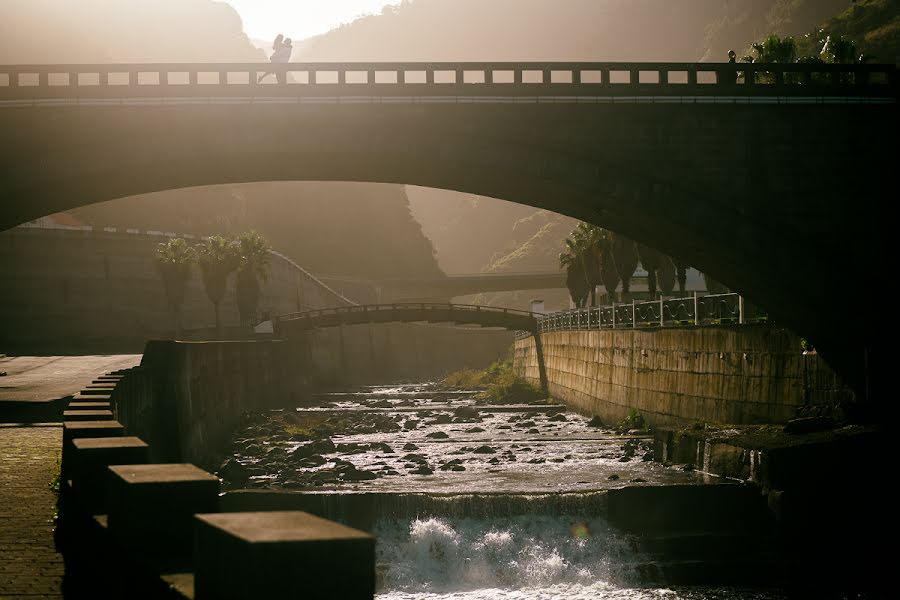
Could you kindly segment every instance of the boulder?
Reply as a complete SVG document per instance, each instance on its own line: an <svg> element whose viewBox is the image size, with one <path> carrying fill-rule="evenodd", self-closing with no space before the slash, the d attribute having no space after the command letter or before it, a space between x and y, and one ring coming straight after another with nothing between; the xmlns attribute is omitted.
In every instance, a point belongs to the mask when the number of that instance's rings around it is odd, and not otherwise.
<svg viewBox="0 0 900 600"><path fill-rule="evenodd" d="M426 465L422 465L417 468L411 471L410 470L410 474L417 475L432 475L434 471Z"/></svg>
<svg viewBox="0 0 900 600"><path fill-rule="evenodd" d="M587 422L587 426L595 428L602 428L605 426L603 422L599 416L594 416L591 420Z"/></svg>
<svg viewBox="0 0 900 600"><path fill-rule="evenodd" d="M446 433L442 431L438 431L426 435L427 438L436 439L448 439L450 436Z"/></svg>
<svg viewBox="0 0 900 600"><path fill-rule="evenodd" d="M469 406L461 406L456 409L453 413L454 417L465 419L479 418L479 412L476 408Z"/></svg>
<svg viewBox="0 0 900 600"><path fill-rule="evenodd" d="M493 454L496 452L491 446L483 445L473 450L473 454Z"/></svg>
<svg viewBox="0 0 900 600"><path fill-rule="evenodd" d="M300 459L310 457L316 454L327 454L336 452L336 447L329 437L324 439L320 439L299 447L292 453L292 457Z"/></svg>
<svg viewBox="0 0 900 600"><path fill-rule="evenodd" d="M784 426L783 431L787 434L802 434L809 433L832 430L836 428L837 424L835 420L829 417L804 417L791 420Z"/></svg>
<svg viewBox="0 0 900 600"><path fill-rule="evenodd" d="M218 475L223 479L232 483L245 483L250 479L250 474L247 468L235 459L232 458L225 461L218 470Z"/></svg>
<svg viewBox="0 0 900 600"><path fill-rule="evenodd" d="M561 413L553 416L548 419L548 421L553 422L563 422L567 421L567 419L565 415Z"/></svg>
<svg viewBox="0 0 900 600"><path fill-rule="evenodd" d="M406 443L402 448L403 450L408 452L411 451L418 450L419 448L418 446L412 443Z"/></svg>

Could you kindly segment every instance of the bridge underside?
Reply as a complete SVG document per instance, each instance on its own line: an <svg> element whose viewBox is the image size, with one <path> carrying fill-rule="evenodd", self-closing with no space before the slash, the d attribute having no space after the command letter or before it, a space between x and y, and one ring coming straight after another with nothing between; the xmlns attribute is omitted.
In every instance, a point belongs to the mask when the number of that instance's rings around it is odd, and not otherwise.
<svg viewBox="0 0 900 600"><path fill-rule="evenodd" d="M893 139L884 132L898 130L895 105L791 105L510 103L506 104L408 104L92 106L0 108L0 128L6 137L0 152L0 230L57 211L137 194L193 186L262 181L351 181L408 184L467 192L545 208L607 227L681 258L767 309L771 316L814 342L851 386L865 388L865 349L874 347L876 320L858 283L876 281L882 249L881 209L886 175L892 172Z"/></svg>

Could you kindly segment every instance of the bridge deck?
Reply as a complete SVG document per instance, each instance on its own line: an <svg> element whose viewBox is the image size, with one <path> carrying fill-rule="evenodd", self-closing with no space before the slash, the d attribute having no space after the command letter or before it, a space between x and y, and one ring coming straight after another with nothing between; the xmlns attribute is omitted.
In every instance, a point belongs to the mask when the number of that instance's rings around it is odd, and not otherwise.
<svg viewBox="0 0 900 600"><path fill-rule="evenodd" d="M381 98L427 97L451 99L461 97L507 98L607 97L841 97L897 99L898 81L896 65L697 63L554 62L534 63L483 62L479 63L355 63L229 63L50 65L0 65L0 101L29 99L218 98L332 98L336 97ZM271 76L259 84L258 78L267 72L284 77L283 85Z"/></svg>
<svg viewBox="0 0 900 600"><path fill-rule="evenodd" d="M435 303L403 303L397 304L367 305L327 309L279 316L276 321L276 331L281 334L289 334L295 331L360 324L400 322L413 323L423 322L432 323L454 323L460 325L477 325L483 327L495 327L518 331L536 331L537 321L534 313L513 309L468 305L462 305Z"/></svg>

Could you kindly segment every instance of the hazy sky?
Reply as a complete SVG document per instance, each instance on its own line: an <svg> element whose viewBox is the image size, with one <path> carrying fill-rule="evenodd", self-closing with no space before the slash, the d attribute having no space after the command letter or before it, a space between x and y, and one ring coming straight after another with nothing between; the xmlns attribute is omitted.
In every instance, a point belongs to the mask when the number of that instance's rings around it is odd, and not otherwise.
<svg viewBox="0 0 900 600"><path fill-rule="evenodd" d="M361 15L380 12L386 4L399 4L401 0L220 0L229 3L241 14L246 34L252 38L267 40L272 39L279 33L298 40L326 32Z"/></svg>

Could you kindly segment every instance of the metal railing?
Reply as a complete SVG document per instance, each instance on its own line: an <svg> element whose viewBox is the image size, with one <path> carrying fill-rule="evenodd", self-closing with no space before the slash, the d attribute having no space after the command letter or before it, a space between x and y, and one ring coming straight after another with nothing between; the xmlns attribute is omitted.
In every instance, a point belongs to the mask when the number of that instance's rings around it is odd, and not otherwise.
<svg viewBox="0 0 900 600"><path fill-rule="evenodd" d="M823 96L883 98L896 100L898 93L897 66L881 64L806 64L567 62L516 63L506 62L429 63L421 62L380 63L354 62L350 63L241 63L0 65L0 100L33 99L98 98L282 97L487 96L575 97L604 96ZM259 77L266 73L278 74L260 82Z"/></svg>
<svg viewBox="0 0 900 600"><path fill-rule="evenodd" d="M636 301L626 304L615 304L604 306L563 311L537 317L537 327L539 332L636 328L649 328L745 324L767 322L769 317L765 311L747 302L738 293L701 296L696 294L691 297L645 301Z"/></svg>

